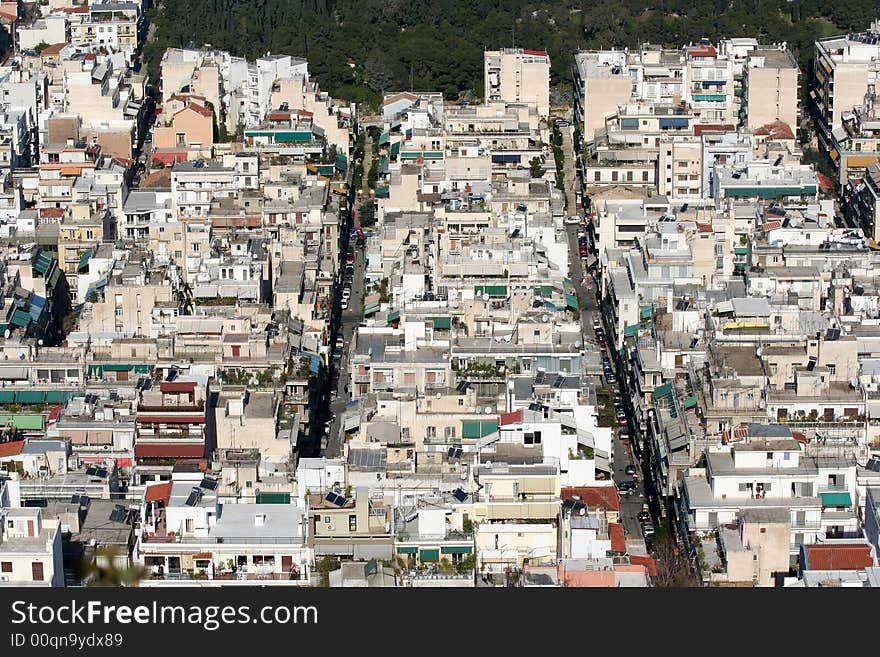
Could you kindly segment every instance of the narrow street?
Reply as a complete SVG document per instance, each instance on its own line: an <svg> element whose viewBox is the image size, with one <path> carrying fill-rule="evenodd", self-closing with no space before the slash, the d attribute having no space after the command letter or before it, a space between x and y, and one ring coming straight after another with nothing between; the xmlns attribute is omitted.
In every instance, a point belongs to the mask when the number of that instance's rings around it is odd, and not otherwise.
<svg viewBox="0 0 880 657"><path fill-rule="evenodd" d="M608 357L608 352L599 348L593 328L594 320L598 319L601 323L604 319L597 301L595 286L589 283L586 287L579 284L583 279L583 261L578 256L578 225L568 225L567 230L570 246L570 278L576 285L581 311L581 322L585 351L598 350L601 356ZM642 485L641 468L635 476L626 474L625 470L628 465L639 465L631 447L624 444L618 437L622 428L614 427L612 468L615 483L634 479ZM642 537L642 529L637 517L645 500L643 488L640 484L638 491L628 495L620 495L621 511L621 519L627 535L633 537ZM602 375L593 376L598 391L603 388L608 390L608 404L616 391L625 399L622 389L622 378L618 377L617 383L613 385L608 384ZM629 416L632 409L626 409Z"/></svg>
<svg viewBox="0 0 880 657"><path fill-rule="evenodd" d="M573 148L573 125L561 127L560 130L563 140L562 146L564 157L563 174L564 172L564 183L566 198L566 211L569 215L578 214L576 204L576 191L578 182L575 165L575 156ZM570 121L571 117L571 113L567 111L565 119Z"/></svg>

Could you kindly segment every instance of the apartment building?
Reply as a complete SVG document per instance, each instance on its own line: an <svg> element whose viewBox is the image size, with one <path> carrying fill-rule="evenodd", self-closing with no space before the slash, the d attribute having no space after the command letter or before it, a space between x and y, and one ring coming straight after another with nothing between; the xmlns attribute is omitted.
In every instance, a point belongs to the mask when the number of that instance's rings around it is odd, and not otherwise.
<svg viewBox="0 0 880 657"><path fill-rule="evenodd" d="M549 99L550 59L546 51L517 48L506 48L493 51L484 51L484 86L487 102L500 101L506 103L522 103L534 105L541 117L549 116L550 104Z"/></svg>

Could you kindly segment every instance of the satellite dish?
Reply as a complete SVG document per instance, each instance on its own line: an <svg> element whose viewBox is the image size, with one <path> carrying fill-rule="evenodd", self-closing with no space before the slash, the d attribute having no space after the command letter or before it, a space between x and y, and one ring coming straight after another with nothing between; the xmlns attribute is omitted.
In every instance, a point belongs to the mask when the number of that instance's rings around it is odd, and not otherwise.
<svg viewBox="0 0 880 657"><path fill-rule="evenodd" d="M545 314L544 316L543 314L541 319L543 323L544 321L545 323L549 321L549 316Z"/></svg>
<svg viewBox="0 0 880 657"><path fill-rule="evenodd" d="M488 302L490 298L489 294L488 293L484 293L482 296L482 300L485 302Z"/></svg>
<svg viewBox="0 0 880 657"><path fill-rule="evenodd" d="M43 339L39 339L37 342L38 346L43 346L44 342L44 340Z"/></svg>
<svg viewBox="0 0 880 657"><path fill-rule="evenodd" d="M584 516L586 512L586 508L582 508L579 510L579 514L580 516Z"/></svg>
<svg viewBox="0 0 880 657"><path fill-rule="evenodd" d="M760 409L764 409L766 407L766 403L764 399L760 399L758 402L758 405Z"/></svg>
<svg viewBox="0 0 880 657"><path fill-rule="evenodd" d="M763 349L759 347L756 351L756 356L759 358L761 358L763 354Z"/></svg>
<svg viewBox="0 0 880 657"><path fill-rule="evenodd" d="M26 357L26 356L25 352L21 351L23 352L19 352L19 356L20 360L24 360Z"/></svg>
<svg viewBox="0 0 880 657"><path fill-rule="evenodd" d="M487 406L484 411L484 413L488 415L493 413L493 411L492 407Z"/></svg>
<svg viewBox="0 0 880 657"><path fill-rule="evenodd" d="M11 334L11 331L7 328L4 333L4 336L6 339L10 338Z"/></svg>
<svg viewBox="0 0 880 657"><path fill-rule="evenodd" d="M858 379L856 378L852 378L850 381L850 386L854 389L858 387Z"/></svg>

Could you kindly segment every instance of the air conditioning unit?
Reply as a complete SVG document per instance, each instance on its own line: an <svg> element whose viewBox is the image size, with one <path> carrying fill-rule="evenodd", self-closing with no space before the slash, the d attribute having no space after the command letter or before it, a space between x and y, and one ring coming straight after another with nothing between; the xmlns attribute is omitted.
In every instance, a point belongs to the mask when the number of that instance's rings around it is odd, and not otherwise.
<svg viewBox="0 0 880 657"><path fill-rule="evenodd" d="M0 582L7 582L11 581L11 580L10 576L6 575L2 575L1 577L0 575Z"/></svg>

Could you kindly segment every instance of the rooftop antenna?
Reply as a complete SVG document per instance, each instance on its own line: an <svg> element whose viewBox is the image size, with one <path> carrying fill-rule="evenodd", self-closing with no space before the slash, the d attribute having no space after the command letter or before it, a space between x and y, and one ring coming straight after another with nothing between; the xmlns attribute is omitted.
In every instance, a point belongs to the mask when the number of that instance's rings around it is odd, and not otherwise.
<svg viewBox="0 0 880 657"><path fill-rule="evenodd" d="M411 94L414 90L413 73L413 64L411 61L410 66L410 90Z"/></svg>

